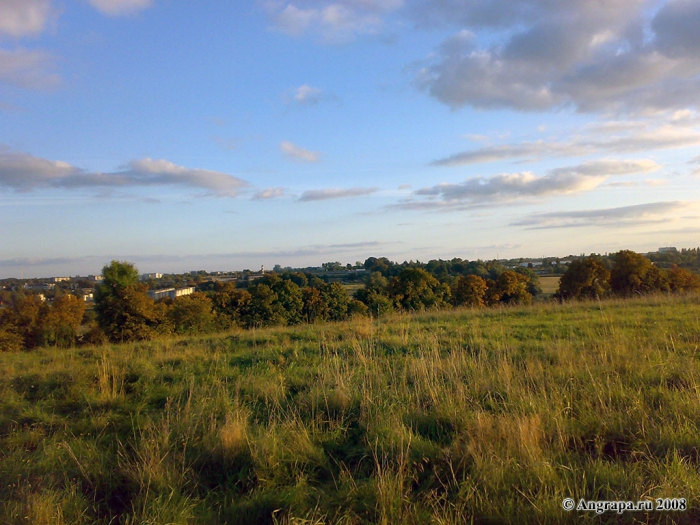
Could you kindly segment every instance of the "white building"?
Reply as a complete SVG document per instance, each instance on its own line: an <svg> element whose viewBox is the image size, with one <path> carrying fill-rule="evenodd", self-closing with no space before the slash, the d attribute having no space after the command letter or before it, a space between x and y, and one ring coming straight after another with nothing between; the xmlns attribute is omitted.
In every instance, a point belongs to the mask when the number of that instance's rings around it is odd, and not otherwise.
<svg viewBox="0 0 700 525"><path fill-rule="evenodd" d="M159 279L163 277L163 273L147 273L141 275L139 279L143 281L153 279Z"/></svg>
<svg viewBox="0 0 700 525"><path fill-rule="evenodd" d="M188 287L179 289L171 288L156 290L152 290L148 292L148 295L155 300L158 300L167 297L174 299L181 296L189 295L195 292L195 287Z"/></svg>

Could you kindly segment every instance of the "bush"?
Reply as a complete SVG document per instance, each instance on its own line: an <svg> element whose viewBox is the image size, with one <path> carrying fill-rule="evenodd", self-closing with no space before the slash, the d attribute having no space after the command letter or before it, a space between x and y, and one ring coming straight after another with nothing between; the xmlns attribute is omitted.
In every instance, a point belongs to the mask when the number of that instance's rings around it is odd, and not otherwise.
<svg viewBox="0 0 700 525"><path fill-rule="evenodd" d="M216 323L216 315L213 311L213 306L212 302L206 295L199 293L177 298L167 313L167 317L172 325L174 332L180 335L194 335L198 333L208 333L213 331L217 328Z"/></svg>

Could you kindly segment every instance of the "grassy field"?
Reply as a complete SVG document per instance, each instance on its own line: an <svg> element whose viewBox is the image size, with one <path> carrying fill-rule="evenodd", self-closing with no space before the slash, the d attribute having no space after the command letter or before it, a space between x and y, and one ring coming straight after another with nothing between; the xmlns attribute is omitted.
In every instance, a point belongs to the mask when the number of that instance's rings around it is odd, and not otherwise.
<svg viewBox="0 0 700 525"><path fill-rule="evenodd" d="M155 524L278 523L282 524L647 523L700 523L700 299L654 297L623 301L480 310L455 310L322 325L272 329L99 347L0 355L0 524ZM686 498L686 511L604 513L561 510L563 498L594 500Z"/></svg>
<svg viewBox="0 0 700 525"><path fill-rule="evenodd" d="M554 294L557 290L559 285L560 276L544 276L540 278L540 284L542 289L542 293L546 295L550 295Z"/></svg>
<svg viewBox="0 0 700 525"><path fill-rule="evenodd" d="M351 297L354 296L357 291L362 289L366 286L362 283L353 283L349 284L343 284L343 287L345 290Z"/></svg>

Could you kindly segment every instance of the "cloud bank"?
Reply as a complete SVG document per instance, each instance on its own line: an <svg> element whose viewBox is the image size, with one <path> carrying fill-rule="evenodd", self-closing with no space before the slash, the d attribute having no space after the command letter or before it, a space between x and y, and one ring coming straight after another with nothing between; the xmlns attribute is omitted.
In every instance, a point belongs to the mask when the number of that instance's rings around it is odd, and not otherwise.
<svg viewBox="0 0 700 525"><path fill-rule="evenodd" d="M557 168L548 171L546 175L538 176L531 172L511 173L501 174L490 177L476 177L457 184L443 183L416 191L413 195L440 200L436 201L409 202L398 205L399 207L425 209L433 208L458 207L488 203L501 203L524 199L576 193L589 191L599 186L611 176L653 172L661 168L653 161L644 159L623 161L613 160L591 161L577 166Z"/></svg>
<svg viewBox="0 0 700 525"><path fill-rule="evenodd" d="M512 226L523 226L529 229L571 228L575 227L594 226L612 227L631 226L650 223L665 223L672 219L677 217L679 212L689 207L692 203L677 201L672 202L659 202L612 208L575 211L554 212L534 214L516 222L511 223Z"/></svg>
<svg viewBox="0 0 700 525"><path fill-rule="evenodd" d="M367 196L376 192L379 188L351 188L347 189L333 188L328 189L310 190L303 192L298 201L314 201L353 197Z"/></svg>
<svg viewBox="0 0 700 525"><path fill-rule="evenodd" d="M2 0L0 3L0 35L4 34L13 37L20 37L39 34L43 31L51 12L51 5L49 0Z"/></svg>
<svg viewBox="0 0 700 525"><path fill-rule="evenodd" d="M456 34L445 42L424 64L416 79L418 85L432 96L450 107L509 108L518 110L539 111L568 106L583 112L695 107L700 86L700 31L700 3L693 0L648 1L644 0L610 0L602 4L588 0L569 0L562 2L547 0L441 0L412 3L412 15L419 25L456 29Z"/></svg>
<svg viewBox="0 0 700 525"><path fill-rule="evenodd" d="M623 154L669 149L677 149L700 145L700 132L687 127L668 124L649 129L643 124L635 122L614 122L592 129L589 133L568 141L530 141L508 144L489 145L452 155L432 162L433 166L451 167L516 159L528 161L532 161L548 157L584 156L604 153ZM623 133L608 133L618 131L617 126Z"/></svg>
<svg viewBox="0 0 700 525"><path fill-rule="evenodd" d="M165 160L156 160L148 158L132 161L121 170L107 173L90 172L61 161L48 160L23 153L0 153L0 186L19 192L27 192L39 189L52 188L73 189L86 188L90 189L119 188L172 185L206 190L209 195L234 197L244 188L249 185L246 181L224 173L209 170L186 168Z"/></svg>

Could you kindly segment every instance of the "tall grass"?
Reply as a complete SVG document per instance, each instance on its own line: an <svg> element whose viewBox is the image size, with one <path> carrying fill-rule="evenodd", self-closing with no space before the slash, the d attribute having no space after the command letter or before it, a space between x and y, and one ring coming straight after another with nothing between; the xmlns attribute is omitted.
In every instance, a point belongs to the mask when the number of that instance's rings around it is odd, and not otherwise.
<svg viewBox="0 0 700 525"><path fill-rule="evenodd" d="M0 523L277 523L282 524L361 523L700 523L700 303L696 297L652 297L625 301L403 314L377 320L361 319L346 323L249 331L190 338L173 338L139 344L0 355L0 474L7 483L0 485ZM560 505L565 497L592 500L637 500L647 498L687 498L687 511L615 514L565 512Z"/></svg>

